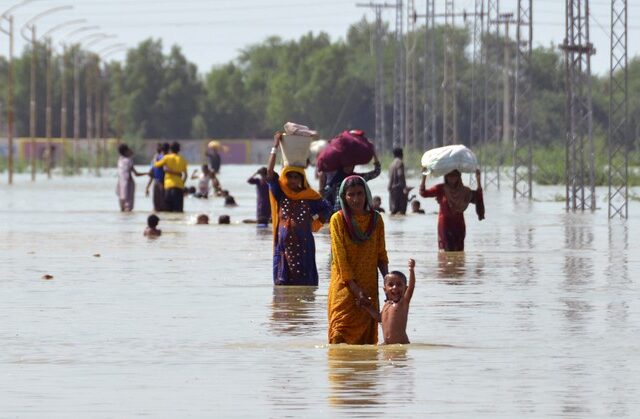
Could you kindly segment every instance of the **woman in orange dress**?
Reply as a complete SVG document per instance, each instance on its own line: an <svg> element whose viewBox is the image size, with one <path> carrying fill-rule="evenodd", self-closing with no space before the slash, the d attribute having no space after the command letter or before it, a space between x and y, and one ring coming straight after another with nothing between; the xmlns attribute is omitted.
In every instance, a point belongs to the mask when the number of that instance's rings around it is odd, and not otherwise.
<svg viewBox="0 0 640 419"><path fill-rule="evenodd" d="M342 183L339 194L342 209L331 216L330 224L332 252L331 277L328 298L328 312L329 322L328 339L331 344L345 343L350 344L378 344L378 324L364 307L370 307L379 310L377 270L384 276L388 273L388 260L385 246L384 225L382 218L373 208L371 194L365 180L358 176L349 176Z"/></svg>

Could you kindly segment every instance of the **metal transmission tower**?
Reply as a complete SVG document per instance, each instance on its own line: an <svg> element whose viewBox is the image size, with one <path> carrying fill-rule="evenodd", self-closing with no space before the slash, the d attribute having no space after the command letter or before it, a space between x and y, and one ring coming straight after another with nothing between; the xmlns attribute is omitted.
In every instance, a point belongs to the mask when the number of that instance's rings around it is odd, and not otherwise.
<svg viewBox="0 0 640 419"><path fill-rule="evenodd" d="M401 147L404 143L404 88L405 84L404 61L403 24L403 5L402 0L397 0L396 5L395 47L394 84L393 88L394 92L393 119L393 147Z"/></svg>
<svg viewBox="0 0 640 419"><path fill-rule="evenodd" d="M484 117L481 104L484 93L481 87L481 74L478 70L483 68L484 58L482 43L484 32L484 0L475 0L473 28L473 55L471 71L471 117L469 137L470 146L478 144L482 138Z"/></svg>
<svg viewBox="0 0 640 419"><path fill-rule="evenodd" d="M515 127L513 143L513 198L521 197L532 198L532 94L531 67L533 27L532 10L532 0L518 0L516 40L517 47L516 64L514 110L514 123Z"/></svg>
<svg viewBox="0 0 640 419"><path fill-rule="evenodd" d="M436 118L437 114L436 109L437 98L436 75L435 32L435 0L426 0L426 10L424 16L426 20L425 29L424 79L423 77L425 99L424 97L423 122L423 149L434 148L437 146L437 131Z"/></svg>
<svg viewBox="0 0 640 419"><path fill-rule="evenodd" d="M589 0L566 0L566 37L562 47L565 56L566 100L565 110L566 126L566 211L584 210L588 209L594 211L596 207L595 190L595 175L592 109L592 91L590 56L596 52L590 42L589 29Z"/></svg>
<svg viewBox="0 0 640 419"><path fill-rule="evenodd" d="M370 8L374 10L376 15L376 30L374 43L375 47L376 72L374 105L375 115L375 138L378 149L383 150L390 147L386 140L385 117L384 82L384 59L382 39L383 35L382 12L384 8L396 8L396 4L384 3L357 3L356 7Z"/></svg>
<svg viewBox="0 0 640 419"><path fill-rule="evenodd" d="M622 218L628 218L628 166L629 142L627 138L629 133L628 128L628 104L627 97L628 93L627 46L627 19L628 13L627 0L611 0L611 40L609 118L609 153L608 192L608 217L612 218L618 215Z"/></svg>
<svg viewBox="0 0 640 419"><path fill-rule="evenodd" d="M484 52L486 68L484 83L484 141L485 145L492 144L496 146L495 160L493 161L495 172L488 171L487 161L483 163L484 171L484 188L488 189L490 185L495 185L498 190L500 189L500 174L502 161L500 141L501 137L500 110L500 101L501 81L499 75L500 74L501 62L499 41L500 37L500 27L497 23L495 26L495 32L492 31L492 25L499 20L499 0L487 0L487 6L486 11L487 15L486 30L487 37ZM494 96L490 95L490 92L494 92Z"/></svg>
<svg viewBox="0 0 640 419"><path fill-rule="evenodd" d="M404 148L415 149L417 135L416 124L416 109L417 107L415 90L416 76L416 54L417 38L415 33L415 29L417 18L417 13L415 7L415 0L408 0L407 15L407 31L405 51L406 55L405 68L405 138Z"/></svg>
<svg viewBox="0 0 640 419"><path fill-rule="evenodd" d="M458 144L457 117L457 81L454 37L455 23L454 0L446 0L445 5L445 24L444 47L444 57L443 68L444 74L442 87L443 89L443 145Z"/></svg>

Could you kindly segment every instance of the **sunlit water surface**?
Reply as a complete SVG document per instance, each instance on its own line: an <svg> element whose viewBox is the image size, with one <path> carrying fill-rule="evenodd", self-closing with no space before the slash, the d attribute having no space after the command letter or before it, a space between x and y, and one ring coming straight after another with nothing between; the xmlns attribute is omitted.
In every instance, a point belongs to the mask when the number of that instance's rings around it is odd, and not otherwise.
<svg viewBox="0 0 640 419"><path fill-rule="evenodd" d="M0 418L17 417L247 417L489 417L640 417L640 253L639 236L640 204L631 201L629 221L607 220L606 189L598 190L600 210L595 213L567 214L554 198L563 188L535 187L535 202L513 201L509 186L486 191L487 220L478 222L472 210L467 213L467 237L465 254L439 255L436 243L436 202L422 199L427 214L385 219L387 246L392 268L406 270L406 258L416 258L417 286L411 306L408 330L411 346L328 347L326 306L329 277L329 237L326 229L316 235L320 287L273 288L271 277L271 234L239 221L255 216L255 188L244 182L256 166L224 166L220 180L240 204L236 209L224 209L221 199L186 199L184 214L161 214L161 238L152 241L141 236L152 202L143 196L146 179L138 179L135 212L124 215L117 210L114 172L70 178L39 179L34 183L21 174L12 187L0 184L0 340ZM215 223L219 214L230 214L233 225L193 225L198 213L207 213ZM388 207L385 175L371 182L373 193L381 196Z"/></svg>

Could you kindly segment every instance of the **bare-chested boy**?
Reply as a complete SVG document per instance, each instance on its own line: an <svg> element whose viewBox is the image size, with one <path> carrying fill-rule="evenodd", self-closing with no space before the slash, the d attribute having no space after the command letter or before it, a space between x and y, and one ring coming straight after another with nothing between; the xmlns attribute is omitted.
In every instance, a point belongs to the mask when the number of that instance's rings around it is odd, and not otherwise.
<svg viewBox="0 0 640 419"><path fill-rule="evenodd" d="M380 313L369 307L362 307L368 310L372 317L382 323L383 335L385 344L410 344L406 331L408 316L409 306L413 293L415 285L415 271L414 273L415 262L412 258L408 260L409 276L409 281L408 285L406 277L402 272L396 271L389 272L384 278L384 291L386 296L386 300Z"/></svg>

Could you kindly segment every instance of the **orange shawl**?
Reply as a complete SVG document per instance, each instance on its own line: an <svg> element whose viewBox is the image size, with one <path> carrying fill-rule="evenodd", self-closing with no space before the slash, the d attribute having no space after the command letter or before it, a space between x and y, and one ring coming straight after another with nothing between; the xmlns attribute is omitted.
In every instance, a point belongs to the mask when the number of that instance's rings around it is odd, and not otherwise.
<svg viewBox="0 0 640 419"><path fill-rule="evenodd" d="M291 166L287 166L283 168L282 172L279 176L278 182L281 190L286 197L293 200L317 200L322 199L318 192L313 189L309 186L304 168ZM269 197L271 205L271 210L273 229L274 245L276 242L279 223L279 205L273 193L270 190ZM289 188L287 184L286 175L290 172L295 172L300 174L303 178L303 190L296 192ZM324 223L318 219L313 219L311 227L313 232L318 231Z"/></svg>

